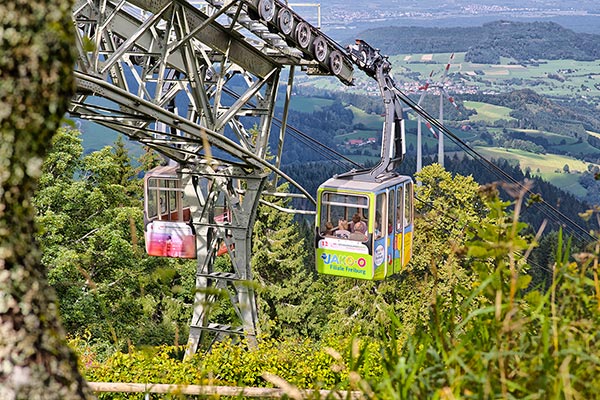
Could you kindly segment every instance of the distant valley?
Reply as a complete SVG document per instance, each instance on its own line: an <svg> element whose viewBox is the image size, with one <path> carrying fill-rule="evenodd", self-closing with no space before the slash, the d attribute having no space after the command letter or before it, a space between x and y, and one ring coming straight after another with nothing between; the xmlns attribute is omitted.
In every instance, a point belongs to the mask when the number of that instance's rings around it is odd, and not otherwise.
<svg viewBox="0 0 600 400"><path fill-rule="evenodd" d="M435 84L424 99L423 106L434 116L438 115L439 86L455 99L458 109L445 102L445 124L462 139L489 157L506 159L521 166L523 170L539 176L590 202L600 203L600 186L594 178L600 169L600 36L589 33L579 33L551 22L531 23L496 21L481 26L457 28L417 28L391 27L363 30L359 35L391 58L395 78L400 88L417 100L420 95L419 89L428 81ZM381 102L374 81L357 72L355 87L345 87L332 77L297 75L289 123L321 143L348 155L360 163L372 162L378 157L381 126ZM84 144L88 152L114 142L113 133L97 126L82 125ZM287 139L283 163L288 165L319 160L319 154L307 154L305 146L294 138ZM408 158L415 157L417 124L414 116L408 114ZM424 130L424 153L433 157L436 153L437 141L429 131ZM449 156L456 155L459 149L448 140L446 148ZM448 63L449 67L445 78L442 73ZM372 9L382 4L375 0ZM341 3L333 1L328 7Z"/></svg>
<svg viewBox="0 0 600 400"><path fill-rule="evenodd" d="M444 123L460 137L489 158L504 158L572 193L591 202L599 203L600 191L595 179L600 163L600 54L598 45L600 36L577 33L553 23L521 23L498 21L480 27L460 28L412 28L392 27L366 30L359 36L391 57L396 81L400 89L418 100L427 81L432 85L421 104L433 116L438 117L440 88L456 100L457 110L445 99ZM326 98L332 105L339 102L352 112L352 119L333 140L339 151L346 152L363 161L378 157L378 144L369 145L368 139L380 136L382 120L376 107L380 102L377 88L373 80L357 72L356 86L348 88L341 86L331 78L306 77L298 79L297 89L299 109L311 110L310 104L315 104L314 112L322 112L327 109ZM415 157L416 118L408 113L408 157ZM424 128L424 153L432 156L436 155L436 139ZM459 150L453 143L446 141L446 152L450 155ZM448 64L447 76L442 74Z"/></svg>
<svg viewBox="0 0 600 400"><path fill-rule="evenodd" d="M370 1L366 6L364 2L353 0L345 1L331 0L321 3L322 24L323 30L338 40L348 40L353 38L357 32L372 28L393 26L438 27L462 27L479 26L485 23L502 19L507 20L525 22L544 21L558 23L577 32L593 33L600 34L600 5L597 1L589 0L575 1L571 0L558 2L554 1L538 1L534 0L514 1L483 0L467 1L458 0L452 1L378 0ZM310 7L305 12L311 16Z"/></svg>
<svg viewBox="0 0 600 400"><path fill-rule="evenodd" d="M501 20L474 27L441 28L399 27L378 28L360 32L359 37L381 50L383 54L390 55L413 53L436 53L465 52L465 61L482 64L499 64L502 58L508 58L511 64L525 64L536 63L536 60L562 60L591 61L600 59L600 35L592 34L578 33L552 22L539 22L527 23Z"/></svg>

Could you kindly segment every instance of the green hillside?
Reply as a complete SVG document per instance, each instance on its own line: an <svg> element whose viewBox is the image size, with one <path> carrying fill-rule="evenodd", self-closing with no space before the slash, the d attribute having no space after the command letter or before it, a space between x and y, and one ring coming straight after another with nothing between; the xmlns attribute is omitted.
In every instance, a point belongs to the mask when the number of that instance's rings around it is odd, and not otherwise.
<svg viewBox="0 0 600 400"><path fill-rule="evenodd" d="M469 121L476 122L480 121L484 122L493 123L499 120L508 120L506 121L514 120L514 118L510 116L511 109L507 107L498 106L481 102L469 101L464 101L463 103L464 107L468 108L472 108L476 110L476 114L469 117Z"/></svg>
<svg viewBox="0 0 600 400"><path fill-rule="evenodd" d="M413 27L391 27L371 29L363 32L357 36L374 46L381 49L384 54L434 53L464 52L466 61L483 64L499 64L502 57L513 59L520 63L535 64L537 60L545 60L570 59L582 61L591 61L600 58L600 41L597 35L577 33L551 22L535 22L529 23L509 21L495 21L477 27L435 28Z"/></svg>
<svg viewBox="0 0 600 400"><path fill-rule="evenodd" d="M531 174L539 176L558 187L579 197L584 197L587 191L581 186L573 175L581 174L587 170L589 164L573 158L565 156L553 154L536 154L516 149L511 149L488 147L476 147L477 152L489 159L505 159L515 164L519 164L522 169L531 171ZM568 173L563 169L568 166Z"/></svg>

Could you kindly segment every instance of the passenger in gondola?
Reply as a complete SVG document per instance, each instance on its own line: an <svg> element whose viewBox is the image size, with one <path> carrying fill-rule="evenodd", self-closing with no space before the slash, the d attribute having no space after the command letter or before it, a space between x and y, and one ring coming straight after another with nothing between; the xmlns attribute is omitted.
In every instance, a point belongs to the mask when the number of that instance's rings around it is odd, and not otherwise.
<svg viewBox="0 0 600 400"><path fill-rule="evenodd" d="M367 239L367 226L365 222L361 220L360 221L360 216L358 214L354 215L357 216L358 215L359 220L354 222L351 235L349 237L350 239L360 241L366 241Z"/></svg>
<svg viewBox="0 0 600 400"><path fill-rule="evenodd" d="M379 228L379 224L376 220L374 230L375 238L378 239L382 237L382 233L380 229Z"/></svg>
<svg viewBox="0 0 600 400"><path fill-rule="evenodd" d="M325 229L323 233L324 236L335 236L335 229L331 221L327 221L325 225Z"/></svg>
<svg viewBox="0 0 600 400"><path fill-rule="evenodd" d="M352 221L349 223L350 231L353 232L355 231L355 224L359 223L362 219L360 214L359 213L355 213L352 218Z"/></svg>
<svg viewBox="0 0 600 400"><path fill-rule="evenodd" d="M167 211L166 204L163 198L164 197L160 197L159 199L160 207L160 220L165 215Z"/></svg>
<svg viewBox="0 0 600 400"><path fill-rule="evenodd" d="M406 217L403 212L399 209L397 212L396 222L397 224L397 230L401 230L408 225L408 221Z"/></svg>
<svg viewBox="0 0 600 400"><path fill-rule="evenodd" d="M336 231L335 232L336 237L341 238L348 239L351 233L349 230L348 223L346 220L340 219L338 222L338 226Z"/></svg>

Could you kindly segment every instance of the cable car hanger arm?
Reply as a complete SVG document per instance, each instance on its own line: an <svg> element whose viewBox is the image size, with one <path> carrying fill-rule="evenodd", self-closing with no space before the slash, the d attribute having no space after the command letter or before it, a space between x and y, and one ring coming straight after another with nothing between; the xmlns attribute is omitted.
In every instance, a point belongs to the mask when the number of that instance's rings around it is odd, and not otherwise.
<svg viewBox="0 0 600 400"><path fill-rule="evenodd" d="M394 169L400 165L406 152L405 139L405 131L402 102L394 89L395 85L391 73L391 64L388 58L382 55L379 50L372 47L363 40L357 39L355 45L348 46L347 50L350 58L357 67L363 71L370 77L376 80L384 102L385 116L382 132L381 158L379 163L370 170L352 172L348 174L355 175L368 176L372 179L378 180L390 175L394 175Z"/></svg>

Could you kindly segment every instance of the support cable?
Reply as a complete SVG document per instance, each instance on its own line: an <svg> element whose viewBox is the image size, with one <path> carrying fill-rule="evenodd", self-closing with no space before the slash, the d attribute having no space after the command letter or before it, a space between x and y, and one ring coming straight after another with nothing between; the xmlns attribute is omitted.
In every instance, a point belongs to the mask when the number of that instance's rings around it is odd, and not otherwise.
<svg viewBox="0 0 600 400"><path fill-rule="evenodd" d="M339 162L342 160L356 168L362 168L363 166L353 161L353 160L331 148L321 143L297 128L287 124L285 128L291 130L297 139L303 138L305 144L306 144L329 160L336 162L339 165L343 167L347 167L347 165ZM235 99L239 99L241 95L230 89L224 87L222 90ZM277 124L278 127L281 127L282 121L279 117L273 117L273 121ZM248 106L252 108L258 108L255 104L248 102ZM319 150L320 149L324 150L333 155L328 155Z"/></svg>
<svg viewBox="0 0 600 400"><path fill-rule="evenodd" d="M287 128L290 129L295 139L309 147L314 151L318 153L322 156L328 161L330 161L343 168L348 168L348 162L358 166L358 165L351 160L344 162L345 160L340 160L341 157L346 158L345 156L338 157L338 153L334 150L327 146L320 143L314 139L293 127L288 124ZM281 123L275 119L277 124Z"/></svg>
<svg viewBox="0 0 600 400"><path fill-rule="evenodd" d="M437 120L428 113L399 89L394 85L394 90L401 100L406 103L409 107L433 126L442 131L450 137L452 141L464 150L469 155L489 170L507 182L514 184L531 195L535 195L531 190L494 164L481 155ZM550 213L542 208L538 209L552 220L562 225L561 222L567 221L566 227L569 227L573 234L582 239L588 239L595 240L595 238L585 229L555 207L542 199L541 204L545 205L553 212Z"/></svg>

